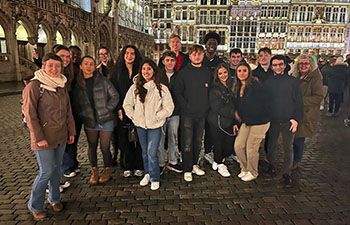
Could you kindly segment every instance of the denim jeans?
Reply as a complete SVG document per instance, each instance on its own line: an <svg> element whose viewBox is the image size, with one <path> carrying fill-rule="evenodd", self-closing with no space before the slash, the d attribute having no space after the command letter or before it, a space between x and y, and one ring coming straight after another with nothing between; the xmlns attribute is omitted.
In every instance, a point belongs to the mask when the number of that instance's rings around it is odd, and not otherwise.
<svg viewBox="0 0 350 225"><path fill-rule="evenodd" d="M302 159L303 153L304 151L305 137L297 137L299 138L294 138L293 144L294 156L294 161L296 162L300 162Z"/></svg>
<svg viewBox="0 0 350 225"><path fill-rule="evenodd" d="M144 166L144 170L145 174L149 174L150 176L150 181L153 182L159 182L160 178L159 162L158 157L158 152L160 140L161 132L161 128L151 129L145 129L140 127L136 127L137 132L139 140L142 150L142 155Z"/></svg>
<svg viewBox="0 0 350 225"><path fill-rule="evenodd" d="M59 189L60 183L60 178L62 174L61 170L61 166L66 145L67 144L63 144L53 149L46 149L34 151L36 156L39 168L39 173L33 183L30 198L28 205L29 210L36 212L44 210L44 206L46 189L49 183L49 191L48 200L51 204L60 202L60 193Z"/></svg>
<svg viewBox="0 0 350 225"><path fill-rule="evenodd" d="M294 134L289 130L291 125L290 121L282 123L275 122L271 122L268 134L269 141L268 142L268 159L270 163L273 167L277 167L275 166L276 162L275 159L278 147L278 139L281 133L282 139L282 150L284 151L283 174L286 174L291 175L293 162L294 158L293 154L294 155L292 147L292 143L294 138Z"/></svg>
<svg viewBox="0 0 350 225"><path fill-rule="evenodd" d="M173 165L177 164L178 162L176 155L177 155L179 151L178 148L178 132L180 119L179 116L173 116L168 118L165 124L163 125L161 135L159 150L159 166L164 167L167 159L168 157L168 162ZM166 132L168 138L167 151L164 146L166 137Z"/></svg>
<svg viewBox="0 0 350 225"><path fill-rule="evenodd" d="M182 160L183 164L184 172L192 172L193 165L197 165L201 148L202 140L205 124L205 118L193 118L186 116L181 117L182 146Z"/></svg>

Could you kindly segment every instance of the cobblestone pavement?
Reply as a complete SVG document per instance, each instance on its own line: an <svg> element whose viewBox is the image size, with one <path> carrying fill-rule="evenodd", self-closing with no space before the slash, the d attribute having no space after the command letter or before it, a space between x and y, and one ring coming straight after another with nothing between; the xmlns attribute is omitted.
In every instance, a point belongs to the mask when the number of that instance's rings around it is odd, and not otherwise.
<svg viewBox="0 0 350 225"><path fill-rule="evenodd" d="M61 213L55 213L49 208L50 219L38 223L33 220L26 207L32 183L37 171L36 161L29 147L28 131L21 127L19 95L0 97L0 221L0 225L25 224L70 224L74 225L95 224L235 224L247 225L252 224L277 224L281 225L292 224L302 225L345 224L350 224L350 128L345 128L342 120L345 114L336 118L328 118L323 116L319 132L315 137L307 141L304 158L301 168L294 172L295 186L289 189L284 188L281 184L280 176L269 178L261 175L256 181L245 183L236 178L240 167L234 162L229 162L229 169L233 176L229 178L224 178L205 164L207 174L203 177L194 177L193 183L186 183L181 176L167 170L161 179L161 188L157 191L152 191L147 187L139 187L137 178L123 178L118 167L113 167L113 179L108 184L90 187L87 183L89 175L89 167L86 151L86 142L84 137L80 140L79 149L79 159L82 171L77 177L72 179L72 187L62 194L62 199L65 205L65 210Z"/></svg>

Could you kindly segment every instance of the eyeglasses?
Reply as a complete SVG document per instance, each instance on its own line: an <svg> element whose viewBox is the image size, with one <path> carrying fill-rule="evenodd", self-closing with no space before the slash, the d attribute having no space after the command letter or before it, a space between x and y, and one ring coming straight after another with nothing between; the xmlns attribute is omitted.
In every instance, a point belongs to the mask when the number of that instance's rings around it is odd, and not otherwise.
<svg viewBox="0 0 350 225"><path fill-rule="evenodd" d="M277 67L280 66L281 67L285 65L284 63L281 63L277 64L272 64L273 67Z"/></svg>
<svg viewBox="0 0 350 225"><path fill-rule="evenodd" d="M306 66L311 64L309 63L299 63L299 65L306 65Z"/></svg>

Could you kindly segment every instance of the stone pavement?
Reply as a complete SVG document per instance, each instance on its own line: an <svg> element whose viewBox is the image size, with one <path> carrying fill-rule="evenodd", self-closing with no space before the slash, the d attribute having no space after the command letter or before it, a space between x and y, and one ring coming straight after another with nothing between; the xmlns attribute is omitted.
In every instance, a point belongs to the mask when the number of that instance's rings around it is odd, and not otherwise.
<svg viewBox="0 0 350 225"><path fill-rule="evenodd" d="M180 175L167 171L161 178L161 189L152 192L148 187L140 187L136 178L122 178L121 172L118 167L113 167L113 179L106 185L89 186L87 182L89 175L89 166L86 150L86 141L84 137L80 140L79 157L82 172L75 178L71 179L73 183L69 189L61 195L66 208L62 213L54 213L49 209L50 218L46 221L38 222L33 221L31 215L27 210L26 205L33 180L37 173L36 161L29 147L28 133L20 124L20 114L19 95L0 97L0 221L0 225L41 224L83 225L88 224L194 224L213 224L248 225L253 224L266 225L275 224L282 225L295 224L299 225L350 224L350 128L345 128L342 121L346 112L336 118L330 118L323 116L318 134L313 138L307 141L303 163L300 169L294 173L295 187L287 189L281 185L280 175L273 178L266 177L262 175L255 181L246 183L236 177L239 171L238 165L234 162L229 162L229 169L233 175L231 178L224 178L205 164L207 174L203 177L194 177L193 183L186 183Z"/></svg>

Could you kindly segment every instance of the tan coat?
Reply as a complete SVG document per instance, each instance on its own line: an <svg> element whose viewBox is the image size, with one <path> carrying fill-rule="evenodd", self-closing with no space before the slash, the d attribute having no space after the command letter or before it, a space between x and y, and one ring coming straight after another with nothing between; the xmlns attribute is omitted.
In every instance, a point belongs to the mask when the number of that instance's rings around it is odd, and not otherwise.
<svg viewBox="0 0 350 225"><path fill-rule="evenodd" d="M320 104L323 98L322 80L322 76L318 68L305 77L304 79L300 79L300 85L303 97L304 112L304 116L301 122L298 126L297 133L296 131L295 137L311 137L314 133L316 129L318 122L320 118Z"/></svg>
<svg viewBox="0 0 350 225"><path fill-rule="evenodd" d="M159 95L159 92L153 80L152 80L143 85L147 89L147 93L144 104L141 102L139 96L135 94L136 85L134 84L130 87L128 91L124 100L123 107L127 116L131 119L136 126L147 129L153 129L161 127L165 122L167 117L171 116L173 111L174 107L173 101L170 93L168 89L165 85L161 85L161 90L162 96Z"/></svg>
<svg viewBox="0 0 350 225"><path fill-rule="evenodd" d="M59 144L66 144L69 136L75 135L75 127L74 120L72 115L70 102L67 88L56 88L56 92L41 88L39 81L33 80L24 88L22 96L23 100L23 104L22 109L30 132L31 146L32 150L40 150L37 144L39 141L46 140L49 145L47 149L57 148ZM43 94L40 94L41 90Z"/></svg>

